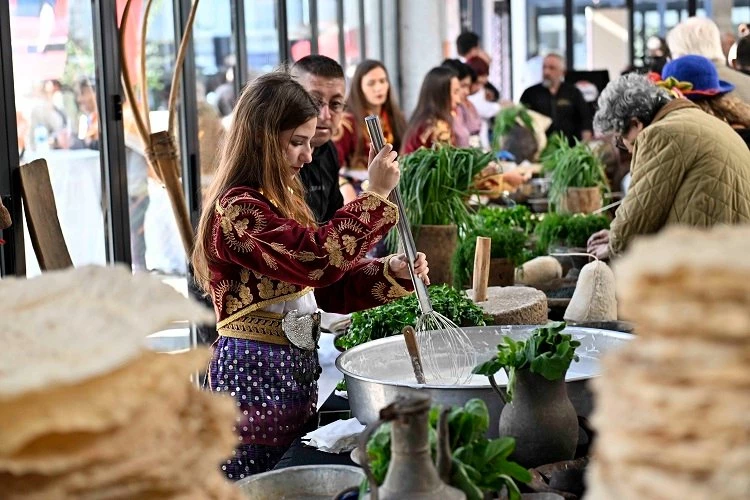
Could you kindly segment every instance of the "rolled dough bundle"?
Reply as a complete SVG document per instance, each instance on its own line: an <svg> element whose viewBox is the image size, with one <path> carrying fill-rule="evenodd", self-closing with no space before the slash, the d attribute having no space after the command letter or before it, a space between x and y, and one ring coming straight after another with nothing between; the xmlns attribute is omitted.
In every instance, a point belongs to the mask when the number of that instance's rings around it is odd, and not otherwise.
<svg viewBox="0 0 750 500"><path fill-rule="evenodd" d="M604 262L594 261L584 266L581 270L573 296L563 317L567 321L579 322L588 321L617 321L617 304L615 292L615 280L614 273Z"/></svg>
<svg viewBox="0 0 750 500"><path fill-rule="evenodd" d="M556 258L549 256L542 256L531 260L525 263L516 270L515 283L531 286L543 285L553 280L562 278L563 267Z"/></svg>

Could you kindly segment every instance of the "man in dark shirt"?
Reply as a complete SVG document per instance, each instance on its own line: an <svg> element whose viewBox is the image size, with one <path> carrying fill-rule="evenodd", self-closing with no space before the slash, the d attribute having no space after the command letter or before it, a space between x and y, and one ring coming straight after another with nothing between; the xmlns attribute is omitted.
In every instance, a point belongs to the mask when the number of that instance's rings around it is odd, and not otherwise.
<svg viewBox="0 0 750 500"><path fill-rule="evenodd" d="M575 138L582 140L589 140L592 136L592 116L588 105L576 86L563 81L565 73L565 65L562 57L556 54L550 54L545 57L543 64L543 82L526 89L521 98L521 103L531 109L552 118L552 124L547 131L548 136L556 132L562 132L572 145Z"/></svg>
<svg viewBox="0 0 750 500"><path fill-rule="evenodd" d="M300 176L306 191L306 201L320 224L330 220L336 211L343 206L343 199L339 185L339 165L337 149L331 139L334 131L338 128L343 115L345 99L345 80L343 68L333 59L320 55L311 55L301 59L294 64L292 73L311 95L318 100L321 106L315 135L311 143L314 149L312 162L301 169Z"/></svg>

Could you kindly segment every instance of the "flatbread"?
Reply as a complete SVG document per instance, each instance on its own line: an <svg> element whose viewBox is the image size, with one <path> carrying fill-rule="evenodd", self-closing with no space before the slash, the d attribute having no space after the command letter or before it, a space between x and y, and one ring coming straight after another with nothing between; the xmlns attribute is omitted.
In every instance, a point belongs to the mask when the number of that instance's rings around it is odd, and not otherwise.
<svg viewBox="0 0 750 500"><path fill-rule="evenodd" d="M89 267L47 273L29 280L17 278L0 281L0 346L0 400L14 397L25 392L44 389L57 384L70 384L117 369L138 356L143 349L145 337L177 321L212 322L215 318L214 314L196 301L185 298L174 289L149 275L135 274L125 267Z"/></svg>

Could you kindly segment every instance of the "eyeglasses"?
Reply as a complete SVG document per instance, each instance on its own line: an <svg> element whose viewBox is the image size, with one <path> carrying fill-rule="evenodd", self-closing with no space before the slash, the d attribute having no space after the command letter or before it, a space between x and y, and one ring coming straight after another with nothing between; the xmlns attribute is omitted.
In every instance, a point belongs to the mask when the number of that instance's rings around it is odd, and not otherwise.
<svg viewBox="0 0 750 500"><path fill-rule="evenodd" d="M619 150L628 154L629 150L625 144L622 136L618 134L615 138L615 147Z"/></svg>
<svg viewBox="0 0 750 500"><path fill-rule="evenodd" d="M319 98L315 99L320 108L328 107L330 112L335 113L341 113L344 109L345 105L343 102L336 100L329 102Z"/></svg>

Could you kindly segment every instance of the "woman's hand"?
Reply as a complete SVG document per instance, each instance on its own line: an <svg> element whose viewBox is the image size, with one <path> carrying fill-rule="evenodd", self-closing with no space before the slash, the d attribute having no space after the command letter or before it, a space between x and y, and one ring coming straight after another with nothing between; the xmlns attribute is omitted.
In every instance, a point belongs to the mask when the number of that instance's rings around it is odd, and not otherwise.
<svg viewBox="0 0 750 500"><path fill-rule="evenodd" d="M408 267L408 260L405 254L400 254L391 258L389 262L389 269L394 276L401 279L410 279L411 277ZM415 274L422 280L425 285L430 285L429 275L428 277L429 269L427 260L424 253L418 252L416 261L415 262Z"/></svg>
<svg viewBox="0 0 750 500"><path fill-rule="evenodd" d="M596 233L590 237L587 243L587 252L593 255L600 260L605 260L609 258L609 230L604 229Z"/></svg>
<svg viewBox="0 0 750 500"><path fill-rule="evenodd" d="M373 148L370 148L368 172L369 184L369 190L383 197L387 197L390 193L398 184L400 176L400 170L396 152L391 144L386 144L379 153L375 156Z"/></svg>
<svg viewBox="0 0 750 500"><path fill-rule="evenodd" d="M503 181L507 184L514 188L516 188L521 185L525 183L530 178L531 174L523 173L517 169L503 173Z"/></svg>

